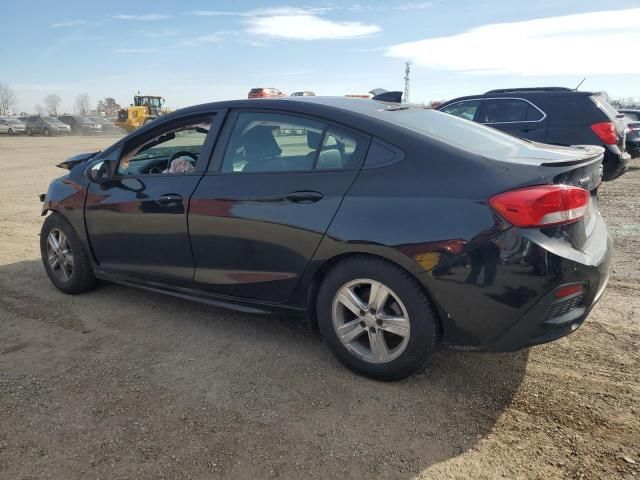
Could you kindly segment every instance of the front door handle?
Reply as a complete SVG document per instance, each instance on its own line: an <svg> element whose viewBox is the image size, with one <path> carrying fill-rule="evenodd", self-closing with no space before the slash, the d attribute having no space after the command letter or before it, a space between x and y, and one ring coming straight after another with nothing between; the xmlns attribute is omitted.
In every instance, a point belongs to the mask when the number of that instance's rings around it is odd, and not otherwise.
<svg viewBox="0 0 640 480"><path fill-rule="evenodd" d="M182 203L183 199L182 195L176 194L164 194L159 197L156 201L157 204L165 206L173 205L175 204Z"/></svg>
<svg viewBox="0 0 640 480"><path fill-rule="evenodd" d="M314 191L296 191L288 194L284 197L286 200L295 203L299 203L303 204L314 203L322 199L323 197L322 193Z"/></svg>

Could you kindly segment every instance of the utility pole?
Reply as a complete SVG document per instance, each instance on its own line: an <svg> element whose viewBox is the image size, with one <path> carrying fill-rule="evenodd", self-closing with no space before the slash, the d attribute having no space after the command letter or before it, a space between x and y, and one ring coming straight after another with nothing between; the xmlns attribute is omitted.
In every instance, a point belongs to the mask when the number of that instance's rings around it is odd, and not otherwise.
<svg viewBox="0 0 640 480"><path fill-rule="evenodd" d="M410 69L411 63L412 62L409 61L405 62L404 91L404 97L403 99L404 103L409 103L410 85Z"/></svg>

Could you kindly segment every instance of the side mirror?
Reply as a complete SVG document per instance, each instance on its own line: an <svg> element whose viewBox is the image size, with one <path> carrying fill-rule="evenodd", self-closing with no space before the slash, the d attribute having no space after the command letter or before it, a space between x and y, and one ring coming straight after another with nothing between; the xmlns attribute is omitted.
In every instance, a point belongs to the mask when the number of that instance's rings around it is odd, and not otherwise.
<svg viewBox="0 0 640 480"><path fill-rule="evenodd" d="M107 160L102 160L91 164L87 171L87 176L92 182L97 183L102 183L108 181L111 177L113 173L113 161Z"/></svg>

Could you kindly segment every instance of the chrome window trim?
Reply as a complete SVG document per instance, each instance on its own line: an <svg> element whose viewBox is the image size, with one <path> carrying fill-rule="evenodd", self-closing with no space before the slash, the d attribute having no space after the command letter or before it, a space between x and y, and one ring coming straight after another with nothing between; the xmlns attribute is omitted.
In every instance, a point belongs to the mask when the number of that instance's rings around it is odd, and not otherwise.
<svg viewBox="0 0 640 480"><path fill-rule="evenodd" d="M483 98L466 99L455 102L447 105L445 108L455 105L459 103L474 101L479 101L481 102L489 100L518 100L523 101L527 103L537 110L542 114L542 118L538 120L510 121L504 122L476 122L485 125L509 124L520 123L539 123L543 121L547 118L547 114L541 109L536 105L529 100L524 98L518 97L490 97L486 98L482 97Z"/></svg>

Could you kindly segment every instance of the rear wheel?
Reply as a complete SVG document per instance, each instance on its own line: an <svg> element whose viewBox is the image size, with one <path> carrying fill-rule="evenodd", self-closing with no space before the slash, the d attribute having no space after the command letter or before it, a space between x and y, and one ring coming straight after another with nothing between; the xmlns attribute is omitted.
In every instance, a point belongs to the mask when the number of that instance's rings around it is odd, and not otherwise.
<svg viewBox="0 0 640 480"><path fill-rule="evenodd" d="M43 131L43 134L46 136L50 136L50 130L47 128L46 127Z"/></svg>
<svg viewBox="0 0 640 480"><path fill-rule="evenodd" d="M316 304L319 328L326 342L342 363L357 373L380 380L396 380L404 378L423 369L437 342L439 331L439 325L434 307L416 280L407 272L387 261L372 257L359 256L347 259L336 265L326 276L319 290Z"/></svg>
<svg viewBox="0 0 640 480"><path fill-rule="evenodd" d="M32 136L33 134L32 130L31 128L27 128L26 130L26 134L29 136Z"/></svg>
<svg viewBox="0 0 640 480"><path fill-rule="evenodd" d="M14 134L14 130L10 128L8 131L8 134L11 136L15 135Z"/></svg>
<svg viewBox="0 0 640 480"><path fill-rule="evenodd" d="M58 214L54 213L47 217L41 230L40 242L42 259L46 271L53 284L60 290L66 293L73 294L81 293L95 287L97 281L93 274L91 263L80 239L73 228L65 218Z"/></svg>

